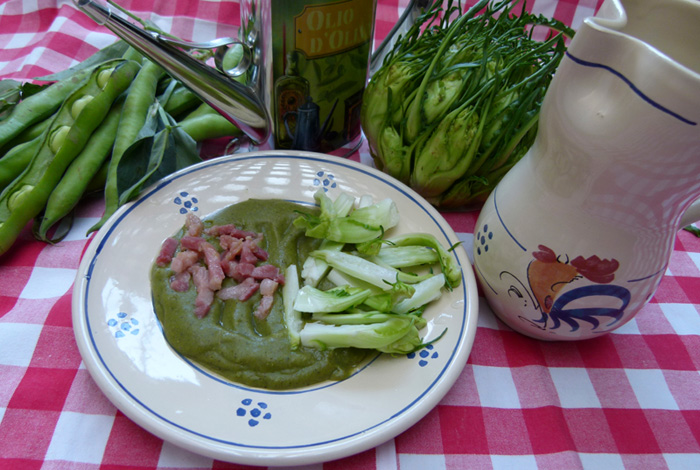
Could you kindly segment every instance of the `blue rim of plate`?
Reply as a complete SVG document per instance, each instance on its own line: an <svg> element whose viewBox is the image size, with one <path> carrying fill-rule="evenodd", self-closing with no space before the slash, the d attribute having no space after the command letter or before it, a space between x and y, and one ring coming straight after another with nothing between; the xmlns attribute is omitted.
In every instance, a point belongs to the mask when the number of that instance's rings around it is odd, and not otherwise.
<svg viewBox="0 0 700 470"><path fill-rule="evenodd" d="M328 440L302 444L283 446L273 446L251 445L210 436L181 425L159 414L131 392L108 366L97 345L90 322L88 304L90 293L91 275L99 257L105 247L106 243L122 221L135 209L156 193L182 177L217 166L253 160L283 159L315 162L338 167L363 174L386 184L402 194L430 217L448 242L450 238L440 223L424 205L400 183L396 183L388 179L386 175L376 170L348 160L334 159L318 156L261 152L263 153L238 154L202 162L174 173L157 183L143 195L128 205L110 221L100 235L97 245L89 261L85 275L84 294L82 294L83 316L92 349L99 360L102 368L128 397L136 403L151 416L164 424L209 441L242 449L283 450L314 448L350 439L384 425L404 415L432 391L452 367L459 366L460 370L466 363L470 350L465 352L464 364L455 364L455 356L464 344L469 306L465 268L457 257L455 257L462 270L462 279L459 287L462 291L464 301L460 317L461 322L458 337L445 365L433 381L407 405L397 412L350 434ZM316 387L283 391L267 390L243 386L220 379L183 357L199 372L214 380L232 387L261 394L277 395L311 393L336 385L342 382L324 383ZM345 380L349 380L363 371L375 361L376 357ZM439 399L452 387L450 382L445 388ZM429 410L415 418L409 426L424 416ZM310 201L291 201L308 205ZM82 276L79 269L78 276Z"/></svg>

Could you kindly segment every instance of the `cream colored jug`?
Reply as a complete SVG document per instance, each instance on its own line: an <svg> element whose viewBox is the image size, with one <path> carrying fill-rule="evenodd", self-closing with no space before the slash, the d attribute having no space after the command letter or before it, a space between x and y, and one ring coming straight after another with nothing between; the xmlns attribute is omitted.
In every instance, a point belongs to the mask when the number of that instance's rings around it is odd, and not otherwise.
<svg viewBox="0 0 700 470"><path fill-rule="evenodd" d="M496 315L518 332L544 340L576 340L596 337L624 325L650 300L666 270L678 229L700 218L700 205L692 203L700 197L700 2L694 0L606 0L595 17L585 19L555 74L542 106L537 140L523 159L504 177L485 203L475 227L474 266L485 297Z"/></svg>

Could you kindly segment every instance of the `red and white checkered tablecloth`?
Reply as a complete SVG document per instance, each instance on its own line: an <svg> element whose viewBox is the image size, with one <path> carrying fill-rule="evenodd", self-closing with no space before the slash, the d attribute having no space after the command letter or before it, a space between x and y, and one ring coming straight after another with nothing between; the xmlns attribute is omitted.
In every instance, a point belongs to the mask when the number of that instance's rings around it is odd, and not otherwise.
<svg viewBox="0 0 700 470"><path fill-rule="evenodd" d="M571 343L547 343L524 337L500 323L482 301L475 342L467 365L449 393L425 418L396 438L358 455L309 467L316 470L355 469L401 470L494 468L613 469L700 468L700 238L681 230L666 275L653 299L634 320L611 334L597 339ZM10 252L0 258L0 469L202 469L245 468L189 453L153 436L119 412L100 391L81 362L71 325L71 290L81 256L89 242L83 234L101 216L104 201L97 199L81 204L74 228L64 240L53 247L33 240L28 228ZM26 79L68 68L117 38L76 10L69 0L7 0L0 3L0 78ZM121 4L183 38L197 41L236 34L240 15L237 1L151 0L121 0ZM530 9L559 19L575 27L599 8L600 0L530 0ZM378 0L377 38L384 38L409 0ZM470 250L477 211L443 214ZM372 164L365 146L352 158Z"/></svg>

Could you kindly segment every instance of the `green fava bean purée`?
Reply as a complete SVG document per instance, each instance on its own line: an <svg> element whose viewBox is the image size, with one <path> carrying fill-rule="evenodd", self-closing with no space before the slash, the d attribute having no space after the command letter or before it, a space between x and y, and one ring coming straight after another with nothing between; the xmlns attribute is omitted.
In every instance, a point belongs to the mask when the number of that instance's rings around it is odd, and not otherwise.
<svg viewBox="0 0 700 470"><path fill-rule="evenodd" d="M273 308L266 319L260 321L253 314L261 298L259 291L246 301L215 299L207 315L200 319L194 312L196 290L191 280L189 290L177 293L170 287L170 280L174 273L169 266L162 267L154 263L151 273L151 281L154 307L166 339L174 350L207 369L233 382L255 387L279 390L303 387L328 380L337 380L347 377L364 361L370 352L358 349L344 348L329 350L300 346L296 351L291 348L283 318L282 285L275 291ZM264 234L260 247L269 253L268 263L278 267L282 273L291 264L301 265L309 253L319 246L320 240L306 237L301 229L294 227L293 220L299 215L296 210L310 212L311 208L281 200L248 200L228 207L204 219L204 226L234 224L237 228ZM216 239L203 235L215 247L220 248ZM222 287L235 284L234 279L226 278ZM184 227L175 237L179 240L185 233Z"/></svg>

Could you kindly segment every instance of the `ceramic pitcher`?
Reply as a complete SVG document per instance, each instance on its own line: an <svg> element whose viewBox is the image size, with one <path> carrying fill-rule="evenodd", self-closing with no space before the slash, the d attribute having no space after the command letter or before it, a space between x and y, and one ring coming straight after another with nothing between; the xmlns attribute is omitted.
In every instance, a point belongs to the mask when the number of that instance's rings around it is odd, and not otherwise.
<svg viewBox="0 0 700 470"><path fill-rule="evenodd" d="M501 181L485 203L475 227L474 266L485 298L495 314L516 331L543 340L578 340L600 336L624 325L650 300L664 275L678 230L700 218L700 205L694 203L700 196L700 4L694 0L605 0L596 16L585 19L554 76L542 105L538 135L532 148Z"/></svg>

